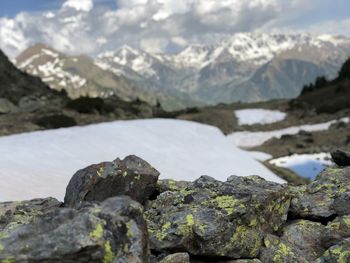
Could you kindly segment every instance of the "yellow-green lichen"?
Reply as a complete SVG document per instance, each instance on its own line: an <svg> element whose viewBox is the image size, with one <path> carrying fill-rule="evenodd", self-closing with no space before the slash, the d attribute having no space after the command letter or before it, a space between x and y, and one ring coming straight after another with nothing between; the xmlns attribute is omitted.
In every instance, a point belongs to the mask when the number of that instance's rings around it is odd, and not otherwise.
<svg viewBox="0 0 350 263"><path fill-rule="evenodd" d="M102 223L98 223L100 224L97 224L96 228L90 233L90 237L97 239L101 239L103 236L104 228L104 224Z"/></svg>
<svg viewBox="0 0 350 263"><path fill-rule="evenodd" d="M112 263L115 257L115 255L113 251L112 250L111 246L110 241L107 241L105 244L104 251L105 249L105 254L103 259L103 263Z"/></svg>
<svg viewBox="0 0 350 263"><path fill-rule="evenodd" d="M123 248L124 253L128 253L129 251L129 245L127 244L125 244Z"/></svg>
<svg viewBox="0 0 350 263"><path fill-rule="evenodd" d="M138 181L141 180L141 175L138 175L134 177L136 181L137 179Z"/></svg>
<svg viewBox="0 0 350 263"><path fill-rule="evenodd" d="M233 198L235 197L229 196L217 196L212 202L218 207L226 211L228 215L229 215L233 214L237 207L243 208L245 207L244 204L241 203L240 200Z"/></svg>
<svg viewBox="0 0 350 263"><path fill-rule="evenodd" d="M128 174L128 172L126 171L123 172L123 177L126 177Z"/></svg>
<svg viewBox="0 0 350 263"><path fill-rule="evenodd" d="M98 172L96 172L99 177L101 177L105 170L105 167L101 167L96 171Z"/></svg>
<svg viewBox="0 0 350 263"><path fill-rule="evenodd" d="M232 247L238 248L243 251L248 251L250 255L255 256L257 256L259 252L261 245L261 239L257 231L244 225L240 226L238 226L235 230L233 235L232 236L229 243L227 244L225 248L227 249L234 248Z"/></svg>
<svg viewBox="0 0 350 263"><path fill-rule="evenodd" d="M16 261L14 257L8 257L0 261L2 263L15 263Z"/></svg>
<svg viewBox="0 0 350 263"><path fill-rule="evenodd" d="M133 238L134 235L132 231L132 222L129 221L129 223L128 221L126 225L127 229L127 237L129 238Z"/></svg>
<svg viewBox="0 0 350 263"><path fill-rule="evenodd" d="M344 217L343 216L342 221L347 225L345 226L350 227L350 217L348 216Z"/></svg>
<svg viewBox="0 0 350 263"><path fill-rule="evenodd" d="M0 245L0 252L1 254L4 250L4 247L1 243Z"/></svg>
<svg viewBox="0 0 350 263"><path fill-rule="evenodd" d="M162 226L161 231L158 231L155 236L156 236L157 239L161 241L164 240L167 234L167 231L171 228L171 224L172 223L168 222L166 223Z"/></svg>
<svg viewBox="0 0 350 263"><path fill-rule="evenodd" d="M193 225L195 224L194 218L192 214L190 214L186 216L186 223L178 227L178 231L181 235L186 236L191 234L192 232Z"/></svg>
<svg viewBox="0 0 350 263"><path fill-rule="evenodd" d="M280 243L273 259L273 262L276 263L284 263L285 259L288 258L295 258L295 256L293 252L290 247L289 247L283 243Z"/></svg>
<svg viewBox="0 0 350 263"><path fill-rule="evenodd" d="M350 259L350 251L347 251L343 252L339 255L338 262L339 263L348 263Z"/></svg>

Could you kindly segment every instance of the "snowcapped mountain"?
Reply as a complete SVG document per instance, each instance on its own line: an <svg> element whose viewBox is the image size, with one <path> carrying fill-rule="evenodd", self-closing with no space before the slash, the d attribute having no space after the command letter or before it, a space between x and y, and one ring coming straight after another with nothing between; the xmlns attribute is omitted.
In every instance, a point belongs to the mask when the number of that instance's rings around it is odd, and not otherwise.
<svg viewBox="0 0 350 263"><path fill-rule="evenodd" d="M276 34L254 33L240 33L229 37L214 45L190 45L178 54L151 54L141 50L125 47L115 52L109 52L99 55L96 64L106 69L125 76L135 81L135 85L139 85L169 91L176 96L177 92L188 94L197 100L207 103L213 103L239 101L253 101L277 98L289 98L297 96L304 85L321 75L325 75L330 78L335 77L342 64L350 55L350 38L326 35L315 36L307 34Z"/></svg>
<svg viewBox="0 0 350 263"><path fill-rule="evenodd" d="M161 100L166 107L170 105L174 106L174 101L179 101L182 106L193 106L201 104L213 104L221 102L246 101L254 101L283 98L291 98L297 96L302 89L303 85L311 83L317 76L326 75L329 79L336 76L342 64L350 55L350 38L326 35L315 36L308 34L276 34L254 33L240 33L228 37L211 45L197 44L188 46L182 51L176 54L167 54L151 53L128 46L124 46L116 51L107 51L100 54L92 62L86 58L82 62L80 57L67 57L46 47L34 48L28 50L18 57L17 65L31 74L41 76L45 81L56 89L61 89L64 85L71 86L72 94L77 97L76 90L85 90L86 83L96 82L96 78L101 75L111 74L107 79L114 79L113 88L117 78L118 82L127 83L125 79L139 90L158 93L174 99ZM82 69L77 75L76 64L88 63L94 71L103 71L104 73L84 75ZM111 91L111 83L101 82L92 93L96 96L96 90ZM117 90L122 94L126 84Z"/></svg>
<svg viewBox="0 0 350 263"><path fill-rule="evenodd" d="M40 77L47 85L56 90L66 90L71 98L76 98L81 96L100 97L107 97L114 94L127 101L135 99L138 97L148 101L152 99L152 95L143 90L139 90L135 87L123 76L117 76L111 72L106 71L95 65L94 61L90 58L86 56L68 56L42 44L38 44L22 52L16 59L16 64L18 68L32 75Z"/></svg>

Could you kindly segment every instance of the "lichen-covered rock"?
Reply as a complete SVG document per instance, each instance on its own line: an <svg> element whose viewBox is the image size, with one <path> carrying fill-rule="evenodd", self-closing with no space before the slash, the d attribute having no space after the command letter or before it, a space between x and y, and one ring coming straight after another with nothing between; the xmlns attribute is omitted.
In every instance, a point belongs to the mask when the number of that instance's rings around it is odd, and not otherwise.
<svg viewBox="0 0 350 263"><path fill-rule="evenodd" d="M12 231L6 236L0 237L0 262L64 262L71 263L75 262L132 263L145 263L149 262L149 251L146 225L142 215L143 209L141 205L132 200L128 197L115 197L107 200L100 204L86 204L79 210L68 208L58 208L50 212L32 223L18 227Z"/></svg>
<svg viewBox="0 0 350 263"><path fill-rule="evenodd" d="M336 218L334 221L328 223L322 235L321 240L324 247L328 248L332 246L337 244L343 240L347 238L350 238L350 215L346 216Z"/></svg>
<svg viewBox="0 0 350 263"><path fill-rule="evenodd" d="M285 241L282 240L276 236L271 235L267 235L264 239L264 246L261 250L260 260L264 263L309 263L296 249Z"/></svg>
<svg viewBox="0 0 350 263"><path fill-rule="evenodd" d="M304 220L298 220L287 225L283 230L283 233L281 239L283 240L298 251L298 254L303 255L304 258L309 261L315 260L323 254L324 250L321 243L321 237L325 227L320 223Z"/></svg>
<svg viewBox="0 0 350 263"><path fill-rule="evenodd" d="M240 177L232 176L224 183L209 177L204 176L183 188L179 188L179 184L162 193L153 201L149 205L145 214L148 222L152 248L157 251L186 251L193 255L217 257L226 257L234 259L247 258L257 258L265 233L272 233L280 230L282 225L286 222L290 201L287 187L266 181L256 176L248 177Z"/></svg>
<svg viewBox="0 0 350 263"><path fill-rule="evenodd" d="M72 207L76 207L84 201L102 201L110 197L123 195L127 195L141 203L145 203L151 194L156 190L159 173L158 171L145 161L135 156L128 156L123 160L117 159L112 162L107 162L96 165L93 165L79 171L73 176L67 187L65 198L64 200L65 206Z"/></svg>
<svg viewBox="0 0 350 263"><path fill-rule="evenodd" d="M328 169L319 175L314 182L306 186L295 188L295 196L292 200L290 213L297 218L303 218L319 220L320 219L326 219L332 216L337 215L341 216L350 214L350 167L348 167L343 169L333 168Z"/></svg>
<svg viewBox="0 0 350 263"><path fill-rule="evenodd" d="M53 209L60 207L62 203L57 200L53 198L48 198L44 199L36 199L29 201L14 202L10 202L0 203L0 238L7 236L9 232L13 230L22 225L29 224L33 222Z"/></svg>
<svg viewBox="0 0 350 263"><path fill-rule="evenodd" d="M190 263L190 257L188 253L175 253L177 254L172 254L166 257L158 263Z"/></svg>
<svg viewBox="0 0 350 263"><path fill-rule="evenodd" d="M328 249L318 260L314 261L314 263L346 263L350 262L350 239L347 239L342 242Z"/></svg>

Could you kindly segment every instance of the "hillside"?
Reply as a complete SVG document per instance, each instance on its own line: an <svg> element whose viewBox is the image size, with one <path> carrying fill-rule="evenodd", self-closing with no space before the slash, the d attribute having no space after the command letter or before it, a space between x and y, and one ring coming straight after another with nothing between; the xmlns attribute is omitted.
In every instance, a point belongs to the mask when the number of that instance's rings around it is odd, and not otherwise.
<svg viewBox="0 0 350 263"><path fill-rule="evenodd" d="M159 89L155 89L151 87L147 87L142 78L134 77L127 79L122 75L116 73L110 70L106 70L103 66L87 56L82 55L76 56L69 56L42 44L37 44L23 51L16 59L16 64L18 68L34 76L38 76L51 88L58 91L65 90L70 98L75 99L84 96L94 98L107 98L115 95L122 100L127 102L137 99L143 100L155 106L158 100L169 110L173 109L182 108L190 104L190 99L185 96L175 98L166 92Z"/></svg>
<svg viewBox="0 0 350 263"><path fill-rule="evenodd" d="M313 110L319 113L334 113L338 111L343 109L350 108L350 58L342 67L340 71L339 75L336 79L332 80L328 80L324 77L318 78L315 83L304 87L302 94L296 99L291 102L291 106L297 109L300 108L304 108L308 110Z"/></svg>
<svg viewBox="0 0 350 263"><path fill-rule="evenodd" d="M76 99L70 99L65 91L56 91L50 88L37 77L32 76L17 69L0 50L0 135L4 135L39 130L74 126L122 119L149 118L158 116L162 116L165 114L160 106L153 106L138 99L127 101L122 100L116 95L105 98L91 98L83 97Z"/></svg>

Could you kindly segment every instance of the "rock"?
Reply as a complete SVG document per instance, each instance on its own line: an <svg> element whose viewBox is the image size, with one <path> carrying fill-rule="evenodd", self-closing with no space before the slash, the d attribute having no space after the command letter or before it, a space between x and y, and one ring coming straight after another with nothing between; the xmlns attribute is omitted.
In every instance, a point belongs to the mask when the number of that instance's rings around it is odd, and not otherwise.
<svg viewBox="0 0 350 263"><path fill-rule="evenodd" d="M47 213L53 209L60 207L62 203L57 200L53 198L48 198L44 199L35 199L30 201L12 202L0 203L0 237L8 236L8 233L19 226L29 224L35 221L38 217L43 216Z"/></svg>
<svg viewBox="0 0 350 263"><path fill-rule="evenodd" d="M0 98L0 114L5 114L12 113L17 111L17 107L11 102L8 100L4 98Z"/></svg>
<svg viewBox="0 0 350 263"><path fill-rule="evenodd" d="M127 195L141 203L145 203L156 189L159 172L156 170L149 164L143 160L135 156L128 156L123 160L117 159L112 162L107 162L96 165L93 165L79 171L72 177L67 188L64 200L65 206L70 207L75 207L79 205L84 201L102 201L110 197L123 195Z"/></svg>
<svg viewBox="0 0 350 263"><path fill-rule="evenodd" d="M277 236L271 235L267 235L264 239L264 246L261 250L260 260L264 263L310 263L306 259L295 250L291 245L284 241L280 240Z"/></svg>
<svg viewBox="0 0 350 263"><path fill-rule="evenodd" d="M188 253L176 253L178 254L173 254L168 256L159 262L160 263L190 263L190 258Z"/></svg>
<svg viewBox="0 0 350 263"><path fill-rule="evenodd" d="M80 98L73 100L67 103L67 107L76 111L80 113L98 113L102 111L104 107L104 100L100 98L96 98L80 97Z"/></svg>
<svg viewBox="0 0 350 263"><path fill-rule="evenodd" d="M42 117L36 120L35 123L41 127L42 127L46 129L55 129L68 127L72 127L77 125L77 123L74 118L67 116L63 114L54 114L56 115L51 115Z"/></svg>
<svg viewBox="0 0 350 263"><path fill-rule="evenodd" d="M347 238L350 238L350 215L347 216L339 217L332 221L327 224L321 238L321 241L324 247L328 248L337 244L343 240Z"/></svg>
<svg viewBox="0 0 350 263"><path fill-rule="evenodd" d="M324 249L321 243L321 236L323 232L325 227L320 223L304 220L296 220L298 221L292 222L283 229L283 233L281 239L283 240L296 250L299 254L303 256L306 260L311 261L315 260L323 254Z"/></svg>
<svg viewBox="0 0 350 263"><path fill-rule="evenodd" d="M350 153L341 150L337 150L337 151L331 153L332 158L335 163L340 166L350 166Z"/></svg>
<svg viewBox="0 0 350 263"><path fill-rule="evenodd" d="M134 263L149 263L149 251L146 225L142 215L143 211L143 207L128 197L116 197L107 200L100 204L88 204L79 210L68 208L58 208L50 212L44 217L39 219L31 224L20 226L12 231L5 237L0 237L0 262L64 262L71 263L75 262Z"/></svg>
<svg viewBox="0 0 350 263"><path fill-rule="evenodd" d="M314 261L314 263L346 263L350 262L350 239L346 239L340 243L328 249L318 260Z"/></svg>
<svg viewBox="0 0 350 263"><path fill-rule="evenodd" d="M305 186L294 188L294 198L292 198L290 213L295 218L301 218L317 220L323 220L336 215L342 216L350 214L350 167L342 169L336 168L331 168L327 169L316 178L316 180L307 186Z"/></svg>
<svg viewBox="0 0 350 263"><path fill-rule="evenodd" d="M257 258L265 234L279 231L286 221L290 200L288 192L288 187L268 182L256 176L246 177L240 177L232 176L224 183L209 177L204 176L192 183L188 183L186 187L180 188L181 184L172 184L174 189L163 192L153 201L149 205L146 210L145 215L148 222L152 248L156 251L185 251L195 256L225 257L233 259Z"/></svg>

